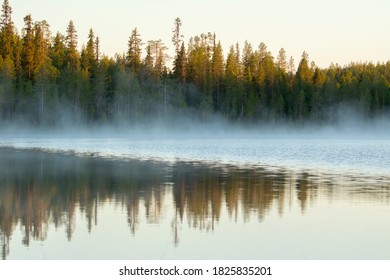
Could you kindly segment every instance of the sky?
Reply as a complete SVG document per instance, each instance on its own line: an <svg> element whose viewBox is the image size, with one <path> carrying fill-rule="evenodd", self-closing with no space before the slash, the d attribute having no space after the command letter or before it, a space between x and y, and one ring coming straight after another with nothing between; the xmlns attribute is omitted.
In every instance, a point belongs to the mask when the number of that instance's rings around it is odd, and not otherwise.
<svg viewBox="0 0 390 280"><path fill-rule="evenodd" d="M110 56L120 53L126 52L128 39L133 29L137 27L143 42L161 39L169 49L169 54L173 57L172 31L175 18L180 17L183 23L182 31L186 45L191 37L209 32L215 33L227 54L229 46L238 42L242 48L246 39L256 50L260 42L264 42L275 58L282 47L286 50L288 57L292 56L297 66L304 50L309 54L309 59L314 61L319 67L327 67L333 62L343 66L351 62L386 62L390 60L390 1L386 0L235 0L197 0L193 1L179 0L112 0L108 1L92 0L8 0L14 12L12 18L19 32L23 27L23 18L30 13L34 21L46 20L50 25L53 36L58 31L64 35L70 20L74 22L79 37L79 48L86 43L89 29L93 29L100 39L102 52Z"/></svg>

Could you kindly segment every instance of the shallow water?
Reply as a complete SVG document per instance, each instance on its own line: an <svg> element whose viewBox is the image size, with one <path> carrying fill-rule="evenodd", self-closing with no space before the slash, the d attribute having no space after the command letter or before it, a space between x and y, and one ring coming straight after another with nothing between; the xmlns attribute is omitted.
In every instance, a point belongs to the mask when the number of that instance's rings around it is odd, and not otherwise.
<svg viewBox="0 0 390 280"><path fill-rule="evenodd" d="M141 139L31 138L15 138L0 140L0 242L3 258L10 259L390 259L390 142L383 140L247 139L185 139L171 140Z"/></svg>

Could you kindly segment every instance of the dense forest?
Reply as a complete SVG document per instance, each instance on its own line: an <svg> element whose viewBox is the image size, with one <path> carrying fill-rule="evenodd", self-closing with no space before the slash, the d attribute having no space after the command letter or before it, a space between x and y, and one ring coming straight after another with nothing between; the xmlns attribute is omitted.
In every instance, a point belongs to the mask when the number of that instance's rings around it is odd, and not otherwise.
<svg viewBox="0 0 390 280"><path fill-rule="evenodd" d="M352 63L346 66L332 65L324 69L316 66L305 51L296 66L292 57L288 58L282 47L275 58L264 43L260 43L257 49L246 41L242 47L237 43L231 46L225 56L221 44L214 33L206 33L191 37L186 45L181 34L182 23L179 17L173 21L172 36L174 54L171 70L166 44L160 40L143 41L136 27L130 33L127 52L110 57L101 54L99 37L91 29L84 45L79 49L77 32L74 22L70 21L65 34L51 34L49 23L45 21L33 21L31 14L24 17L24 25L19 34L12 20L12 10L8 0L3 0L0 27L0 122L5 123L27 122L35 126L50 127L66 123L95 124L117 123L130 124L154 121L170 121L188 117L206 122L215 114L230 121L246 123L266 123L283 120L299 123L328 124L337 121L337 112L343 105L358 111L363 117L372 118L386 115L390 105L390 63Z"/></svg>

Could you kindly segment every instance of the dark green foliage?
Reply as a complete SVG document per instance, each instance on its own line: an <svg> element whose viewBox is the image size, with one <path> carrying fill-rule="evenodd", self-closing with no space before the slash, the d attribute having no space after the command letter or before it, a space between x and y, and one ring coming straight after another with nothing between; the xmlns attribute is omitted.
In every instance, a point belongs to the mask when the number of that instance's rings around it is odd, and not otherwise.
<svg viewBox="0 0 390 280"><path fill-rule="evenodd" d="M68 67L75 71L79 70L79 54L77 50L77 38L78 38L76 29L73 22L72 19L69 23L67 30L67 34L65 38L66 46L66 63Z"/></svg>
<svg viewBox="0 0 390 280"><path fill-rule="evenodd" d="M117 54L114 59L101 55L99 38L90 30L86 43L79 52L77 33L74 24L70 21L65 35L58 33L52 38L47 21L33 22L31 15L25 16L22 35L18 35L11 18L12 10L7 0L2 5L0 29L0 122L13 121L23 119L40 126L53 126L64 123L95 123L118 122L129 124L159 120L169 121L186 116L196 117L206 122L215 113L230 120L251 123L258 123L285 120L305 123L310 122L320 125L334 122L337 118L336 109L346 105L369 118L387 115L390 105L390 63L352 63L346 66L332 65L325 69L318 68L309 59L308 53L304 52L296 70L293 58L287 59L286 51L282 48L275 59L262 42L256 50L246 41L242 50L238 44L231 46L225 59L221 44L213 33L205 33L191 38L186 48L181 31L182 22L179 17L175 19L172 40L174 47L173 68L171 72L167 67L167 48L161 40L149 40L146 46L144 59L142 56L142 41L137 29L133 30L129 38L127 54Z"/></svg>
<svg viewBox="0 0 390 280"><path fill-rule="evenodd" d="M141 57L142 51L141 47L142 45L142 41L140 37L140 35L137 30L137 28L135 28L132 32L131 36L130 36L128 44L127 61L128 65L133 72L138 72L141 67L142 61Z"/></svg>
<svg viewBox="0 0 390 280"><path fill-rule="evenodd" d="M173 75L179 82L184 83L186 80L186 76L187 60L185 47L183 42L181 46L180 50L177 55L174 61L173 70Z"/></svg>

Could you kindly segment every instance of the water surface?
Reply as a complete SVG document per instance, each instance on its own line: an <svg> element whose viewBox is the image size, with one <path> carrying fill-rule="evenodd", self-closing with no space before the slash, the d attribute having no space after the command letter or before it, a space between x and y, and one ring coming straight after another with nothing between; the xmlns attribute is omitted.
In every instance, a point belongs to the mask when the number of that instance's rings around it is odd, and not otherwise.
<svg viewBox="0 0 390 280"><path fill-rule="evenodd" d="M293 140L247 139L194 141L190 140L164 140L80 139L75 142L62 139L7 139L0 142L0 241L3 259L390 259L390 216L389 143L385 141L355 141Z"/></svg>

